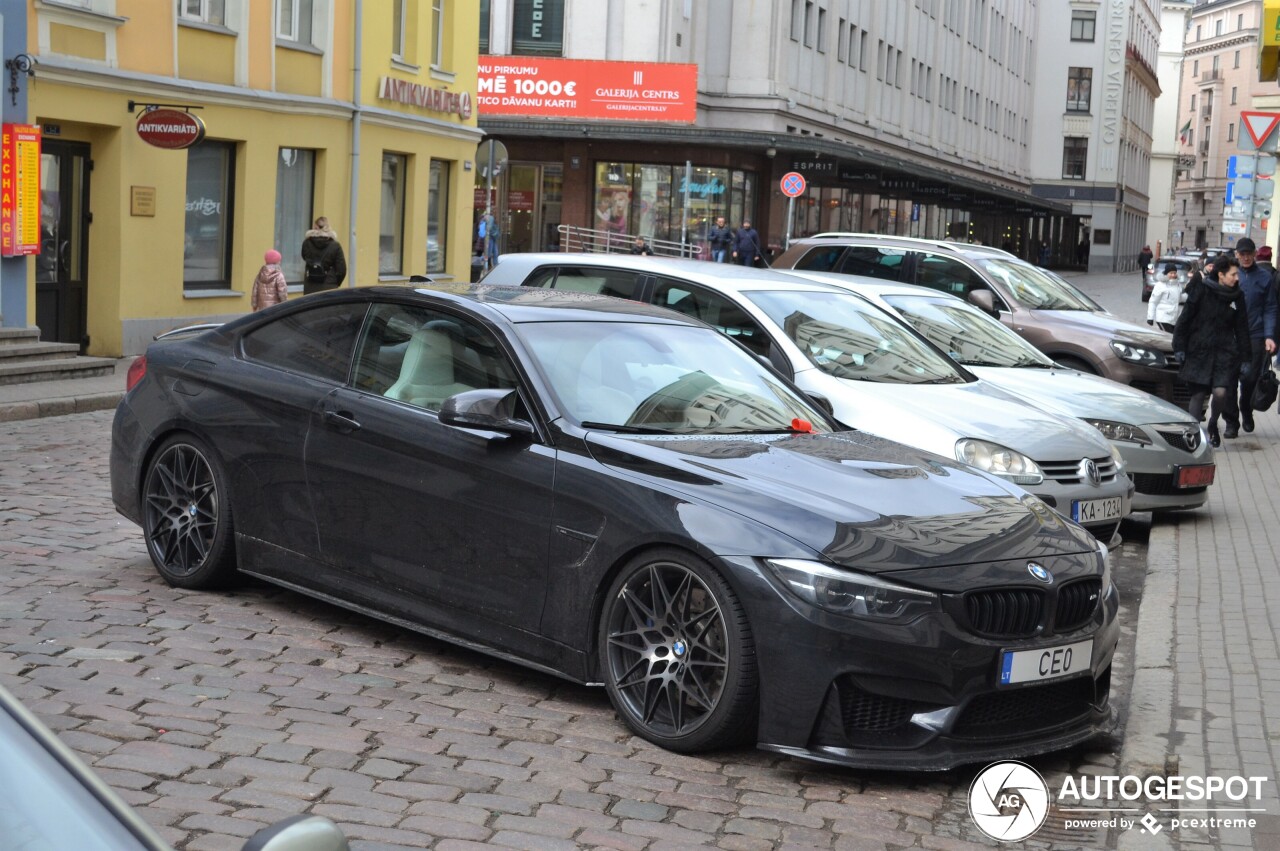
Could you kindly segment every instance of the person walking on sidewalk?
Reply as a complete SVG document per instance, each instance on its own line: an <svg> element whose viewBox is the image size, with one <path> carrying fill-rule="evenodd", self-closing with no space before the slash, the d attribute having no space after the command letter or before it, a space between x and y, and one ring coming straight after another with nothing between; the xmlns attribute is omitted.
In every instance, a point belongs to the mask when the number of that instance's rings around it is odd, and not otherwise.
<svg viewBox="0 0 1280 851"><path fill-rule="evenodd" d="M712 260L717 263L725 263L732 248L734 237L732 230L727 227L725 218L721 216L716 218L715 223L709 230L708 239Z"/></svg>
<svg viewBox="0 0 1280 851"><path fill-rule="evenodd" d="M264 259L265 263L260 269L254 281L251 294L251 310L255 312L261 309L285 302L287 298L287 284L285 276L280 266L282 255L273 249L265 252Z"/></svg>
<svg viewBox="0 0 1280 851"><path fill-rule="evenodd" d="M1249 323L1250 344L1249 355L1250 369L1241 374L1238 401L1233 393L1227 413L1228 424L1223 434L1227 437L1234 437L1240 426L1247 432L1254 431L1252 400L1257 381L1264 366L1276 349L1278 305L1274 274L1256 262L1256 244L1247 236L1237 241L1236 250L1239 266L1239 288L1243 296Z"/></svg>
<svg viewBox="0 0 1280 851"><path fill-rule="evenodd" d="M1144 284L1149 265L1151 264L1154 256L1148 244L1144 245L1138 256L1138 265L1141 278Z"/></svg>
<svg viewBox="0 0 1280 851"><path fill-rule="evenodd" d="M345 280L347 269L344 252L334 232L330 229L327 217L322 216L315 220L314 227L306 232L300 253L304 262L305 277L304 295L336 288Z"/></svg>
<svg viewBox="0 0 1280 851"><path fill-rule="evenodd" d="M1213 269L1200 286L1189 290L1184 308L1175 325L1173 344L1183 363L1178 376L1190 385L1189 413L1199 421L1203 413L1206 397L1212 394L1207 429L1213 447L1222 445L1217 420L1225 414L1229 393L1233 393L1241 373L1249 369L1250 342L1248 317L1243 294L1237 285L1238 265L1235 259L1222 254L1213 260ZM1237 436L1227 432L1226 437Z"/></svg>
<svg viewBox="0 0 1280 851"><path fill-rule="evenodd" d="M740 264L746 266L754 266L762 255L761 243L758 232L752 227L749 219L744 219L742 226L736 231L733 248L733 258Z"/></svg>
<svg viewBox="0 0 1280 851"><path fill-rule="evenodd" d="M1186 297L1183 283L1178 280L1178 270L1175 264L1167 263L1161 276L1155 280L1152 293L1148 304L1147 325L1158 325L1163 331L1172 332Z"/></svg>

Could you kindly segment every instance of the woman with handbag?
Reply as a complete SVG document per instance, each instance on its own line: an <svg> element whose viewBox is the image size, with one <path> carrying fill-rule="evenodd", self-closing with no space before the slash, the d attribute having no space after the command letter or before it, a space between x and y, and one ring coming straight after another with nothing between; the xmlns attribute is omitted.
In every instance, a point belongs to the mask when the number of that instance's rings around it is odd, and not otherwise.
<svg viewBox="0 0 1280 851"><path fill-rule="evenodd" d="M1186 304L1174 328L1173 349L1183 357L1179 377L1192 387L1188 412L1199 421L1203 413L1206 398L1212 393L1207 430L1213 447L1222 445L1217 420L1226 413L1228 387L1234 390L1241 374L1250 368L1251 342L1244 298L1238 286L1238 261L1223 254L1213 260L1213 269L1199 286L1188 292ZM1226 436L1235 437L1235 432L1229 429Z"/></svg>

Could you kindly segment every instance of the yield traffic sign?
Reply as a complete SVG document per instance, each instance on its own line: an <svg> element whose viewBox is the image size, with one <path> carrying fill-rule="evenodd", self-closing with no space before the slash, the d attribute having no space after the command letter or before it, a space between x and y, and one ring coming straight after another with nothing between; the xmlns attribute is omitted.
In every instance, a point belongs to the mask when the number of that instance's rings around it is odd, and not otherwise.
<svg viewBox="0 0 1280 851"><path fill-rule="evenodd" d="M803 175L795 171L786 173L781 179L780 184L781 191L784 195L790 198L796 197L804 193L806 189L806 181Z"/></svg>
<svg viewBox="0 0 1280 851"><path fill-rule="evenodd" d="M1255 111L1241 111L1241 123L1257 149L1261 149L1280 121L1280 113Z"/></svg>

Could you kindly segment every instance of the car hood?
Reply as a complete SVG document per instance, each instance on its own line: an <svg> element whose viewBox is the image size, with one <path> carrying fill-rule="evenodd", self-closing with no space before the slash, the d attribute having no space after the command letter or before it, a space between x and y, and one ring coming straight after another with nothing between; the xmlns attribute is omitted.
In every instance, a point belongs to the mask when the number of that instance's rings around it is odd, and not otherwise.
<svg viewBox="0 0 1280 851"><path fill-rule="evenodd" d="M1042 310L1032 310L1033 316L1045 318L1052 317L1052 321L1059 330L1059 338L1070 338L1073 329L1078 333L1082 333L1127 341L1143 345L1165 353L1173 352L1172 335L1132 323L1102 311Z"/></svg>
<svg viewBox="0 0 1280 851"><path fill-rule="evenodd" d="M1109 457L1111 449L1099 432L1073 416L1064 416L1043 410L981 380L964 384L931 385L865 382L831 378L823 382L838 419L847 425L954 458L956 439L967 438L986 440L1014 450L1038 461Z"/></svg>
<svg viewBox="0 0 1280 851"><path fill-rule="evenodd" d="M1177 423L1190 425L1196 422L1185 410L1157 397L1105 378L1062 368L970 367L974 373L1003 390L1038 406L1067 416L1114 421L1137 425Z"/></svg>
<svg viewBox="0 0 1280 851"><path fill-rule="evenodd" d="M660 481L663 487L718 506L776 530L834 562L873 572L1020 558L1047 557L1093 550L1097 544L1088 533L1012 485L953 461L860 432L817 435L627 436L591 431L586 442L593 457L605 466ZM731 555L767 556L773 553L735 553Z"/></svg>

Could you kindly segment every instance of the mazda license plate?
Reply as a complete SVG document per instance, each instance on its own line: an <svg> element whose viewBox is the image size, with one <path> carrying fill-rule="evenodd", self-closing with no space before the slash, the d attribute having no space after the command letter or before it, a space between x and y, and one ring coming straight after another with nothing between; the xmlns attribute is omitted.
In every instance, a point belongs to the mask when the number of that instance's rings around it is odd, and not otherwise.
<svg viewBox="0 0 1280 851"><path fill-rule="evenodd" d="M1216 468L1214 464L1207 465L1179 466L1175 468L1175 485L1180 488L1201 487L1212 485L1214 481Z"/></svg>

